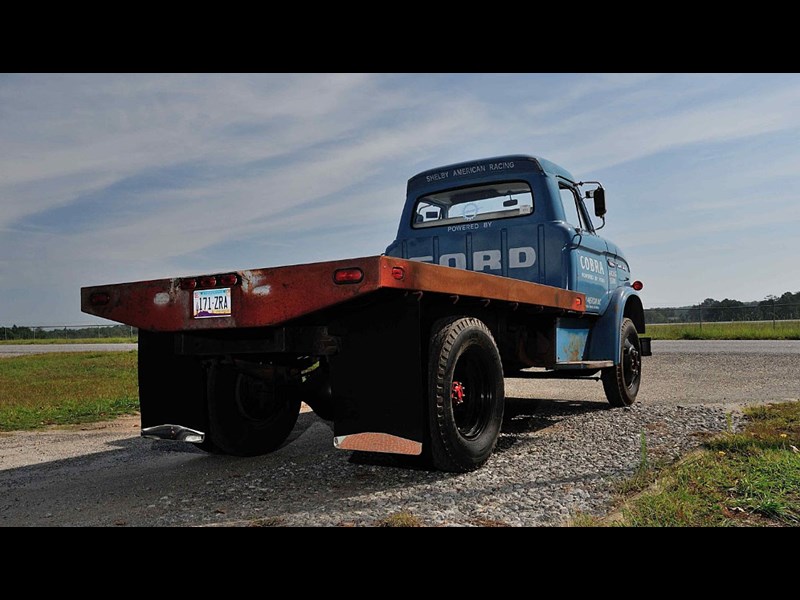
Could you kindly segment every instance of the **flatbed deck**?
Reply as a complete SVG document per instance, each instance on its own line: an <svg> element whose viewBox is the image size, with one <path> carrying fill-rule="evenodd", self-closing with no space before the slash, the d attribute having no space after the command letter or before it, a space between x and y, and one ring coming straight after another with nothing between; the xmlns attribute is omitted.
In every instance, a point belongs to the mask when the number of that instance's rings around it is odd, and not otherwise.
<svg viewBox="0 0 800 600"><path fill-rule="evenodd" d="M478 299L488 302L499 301L581 313L585 312L585 294L564 289L510 278L380 255L376 256L260 269L237 271L237 283L231 286L231 316L211 318L196 318L192 315L193 289L183 289L182 284L186 277L87 287L81 289L82 311L150 331L173 332L192 330L243 328L273 326L383 289L449 295L456 302L463 298ZM358 282L338 283L333 280L335 271L359 269L364 277ZM107 295L107 301L102 304L92 302L93 295Z"/></svg>

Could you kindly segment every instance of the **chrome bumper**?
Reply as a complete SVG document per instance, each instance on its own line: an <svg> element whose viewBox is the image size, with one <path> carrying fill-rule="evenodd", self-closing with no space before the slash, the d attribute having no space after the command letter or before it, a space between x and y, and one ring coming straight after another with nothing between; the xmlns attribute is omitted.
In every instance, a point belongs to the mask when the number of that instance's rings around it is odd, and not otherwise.
<svg viewBox="0 0 800 600"><path fill-rule="evenodd" d="M141 430L141 436L147 438L168 440L181 441L195 443L202 443L205 438L205 433L178 425L167 424L145 428Z"/></svg>

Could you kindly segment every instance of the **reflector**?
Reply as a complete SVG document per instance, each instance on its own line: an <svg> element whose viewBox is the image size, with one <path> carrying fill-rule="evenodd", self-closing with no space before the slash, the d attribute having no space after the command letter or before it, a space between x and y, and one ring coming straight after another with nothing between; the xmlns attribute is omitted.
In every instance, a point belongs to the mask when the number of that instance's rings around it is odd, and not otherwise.
<svg viewBox="0 0 800 600"><path fill-rule="evenodd" d="M337 269L334 273L334 281L338 284L347 284L358 283L362 281L364 276L363 271L358 268L345 268L343 269Z"/></svg>
<svg viewBox="0 0 800 600"><path fill-rule="evenodd" d="M100 306L107 305L110 301L110 294L103 292L95 292L90 295L89 301L92 306Z"/></svg>

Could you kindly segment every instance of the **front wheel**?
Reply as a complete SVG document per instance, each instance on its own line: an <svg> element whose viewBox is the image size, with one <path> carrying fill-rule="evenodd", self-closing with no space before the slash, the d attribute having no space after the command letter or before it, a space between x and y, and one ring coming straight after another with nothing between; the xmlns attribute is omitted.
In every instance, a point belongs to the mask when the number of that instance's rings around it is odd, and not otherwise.
<svg viewBox="0 0 800 600"><path fill-rule="evenodd" d="M289 436L298 418L301 399L292 386L285 383L261 379L241 372L231 365L215 364L208 372L208 397L209 439L201 447L208 450L217 450L223 453L240 456L252 456L268 453L278 448Z"/></svg>
<svg viewBox="0 0 800 600"><path fill-rule="evenodd" d="M478 318L444 318L433 325L429 349L428 380L430 454L434 467L445 471L462 472L477 468L487 461L495 446L502 422L504 406L504 388L503 369L498 349L489 329Z"/></svg>
<svg viewBox="0 0 800 600"><path fill-rule="evenodd" d="M642 362L641 345L635 325L630 319L624 318L621 325L620 347L621 361L615 366L602 369L601 377L606 396L610 404L615 407L631 406L635 401L640 387Z"/></svg>

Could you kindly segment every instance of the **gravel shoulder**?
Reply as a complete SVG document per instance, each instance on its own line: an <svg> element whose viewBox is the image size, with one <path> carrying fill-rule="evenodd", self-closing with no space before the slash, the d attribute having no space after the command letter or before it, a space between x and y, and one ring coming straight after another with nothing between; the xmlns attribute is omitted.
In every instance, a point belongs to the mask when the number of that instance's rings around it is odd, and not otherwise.
<svg viewBox="0 0 800 600"><path fill-rule="evenodd" d="M301 414L290 443L271 455L246 459L207 455L189 445L141 439L136 419L126 418L107 424L0 436L0 525L370 525L395 512L406 509L428 525L559 525L577 513L601 514L609 504L614 482L632 473L640 463L641 433L645 434L649 459L670 458L697 446L705 435L723 430L738 423L737 408L743 403L800 399L800 353L660 352L654 343L655 356L645 360L645 380L639 402L631 409L609 409L598 382L507 379L507 413L497 452L482 470L458 475L420 470L404 457L353 454L332 449L330 426L312 413Z"/></svg>

